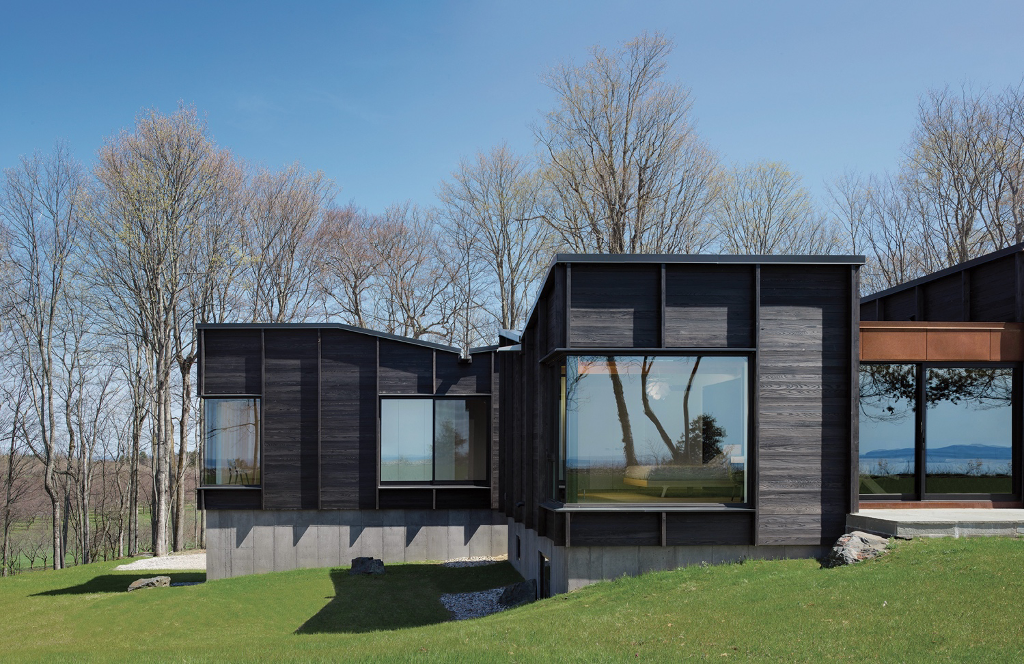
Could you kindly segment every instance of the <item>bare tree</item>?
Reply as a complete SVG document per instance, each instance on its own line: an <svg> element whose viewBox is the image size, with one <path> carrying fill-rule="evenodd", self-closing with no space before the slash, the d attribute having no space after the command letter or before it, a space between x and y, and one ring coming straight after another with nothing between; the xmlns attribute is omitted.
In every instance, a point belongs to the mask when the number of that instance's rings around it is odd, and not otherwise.
<svg viewBox="0 0 1024 664"><path fill-rule="evenodd" d="M431 214L407 203L389 206L382 217L374 224L370 242L379 266L376 286L374 323L384 331L418 339L430 335L447 338L454 314L450 297L451 285L439 260L438 241Z"/></svg>
<svg viewBox="0 0 1024 664"><path fill-rule="evenodd" d="M76 276L79 241L78 203L82 185L81 169L64 145L59 144L50 156L35 155L21 159L19 166L5 171L0 207L10 238L6 259L13 272L15 339L27 372L29 398L38 431L28 442L34 454L43 462L43 488L51 502L53 559L55 568L64 567L64 549L60 531L62 520L62 494L57 478L67 460L59 448L57 397L60 379L56 365L61 351L59 334L69 307L68 294Z"/></svg>
<svg viewBox="0 0 1024 664"><path fill-rule="evenodd" d="M120 306L120 310L131 316L140 341L147 349L153 372L152 412L154 473L153 550L157 556L168 552L168 530L173 458L172 371L174 366L176 317L190 281L194 279L193 266L194 247L204 218L219 211L222 174L232 160L228 153L217 149L194 108L181 107L173 116L164 116L154 110L141 113L132 132L123 131L103 146L94 172L100 188L93 207L90 252L96 276Z"/></svg>
<svg viewBox="0 0 1024 664"><path fill-rule="evenodd" d="M448 181L441 182L439 196L443 204L442 219L444 232L453 254L446 264L460 267L455 275L463 286L466 311L483 309L489 312L499 328L515 329L524 324L534 287L544 267L551 244L547 227L538 218L541 181L529 168L528 163L503 144L471 161L463 159ZM474 281L476 288L465 288Z"/></svg>
<svg viewBox="0 0 1024 664"><path fill-rule="evenodd" d="M271 322L304 321L311 315L314 309L312 298L316 295L316 271L319 261L317 239L318 231L327 203L334 195L333 183L318 171L309 173L296 163L277 173L262 168L255 174L249 186L243 235L247 268L246 281L249 291L250 318L254 321Z"/></svg>
<svg viewBox="0 0 1024 664"><path fill-rule="evenodd" d="M380 266L380 260L371 243L376 218L352 205L346 207L327 210L315 243L322 248L318 270L321 295L327 317L340 317L343 322L360 327L366 327L370 324L373 308L372 297L374 282Z"/></svg>
<svg viewBox="0 0 1024 664"><path fill-rule="evenodd" d="M799 177L780 162L763 161L734 168L725 181L717 212L717 223L720 230L722 247L728 253L751 254L810 254L833 253L839 244L829 224L815 207L809 193L801 184Z"/></svg>
<svg viewBox="0 0 1024 664"><path fill-rule="evenodd" d="M604 253L699 253L713 242L713 227L707 223L718 189L717 157L698 137L689 116L690 106L689 92L680 86L663 81L672 44L664 35L644 33L612 54L595 46L587 63L579 67L566 64L555 68L546 78L547 85L557 94L558 102L534 131L544 151L543 177L548 191L542 217L560 237L563 244L574 251Z"/></svg>
<svg viewBox="0 0 1024 664"><path fill-rule="evenodd" d="M17 508L27 495L29 488L29 455L23 445L27 437L28 395L22 380L12 385L5 385L0 394L3 399L0 406L3 417L0 421L0 435L2 435L6 454L0 456L0 521L0 576L8 576L11 570L13 555L11 537L11 529L17 515Z"/></svg>

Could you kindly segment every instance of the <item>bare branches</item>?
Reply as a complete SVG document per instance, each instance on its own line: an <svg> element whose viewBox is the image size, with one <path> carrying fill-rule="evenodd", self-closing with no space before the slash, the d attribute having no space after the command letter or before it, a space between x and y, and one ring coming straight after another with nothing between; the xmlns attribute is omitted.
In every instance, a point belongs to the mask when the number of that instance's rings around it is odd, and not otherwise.
<svg viewBox="0 0 1024 664"><path fill-rule="evenodd" d="M564 245L574 251L604 253L697 253L708 247L713 239L712 228L705 223L717 191L716 178L717 160L713 152L700 141L689 118L690 103L688 90L661 80L673 45L663 35L646 33L611 54L596 46L584 66L561 65L553 70L545 80L558 97L558 106L545 115L543 124L534 130L546 156L542 171L547 191L542 217L558 233Z"/></svg>

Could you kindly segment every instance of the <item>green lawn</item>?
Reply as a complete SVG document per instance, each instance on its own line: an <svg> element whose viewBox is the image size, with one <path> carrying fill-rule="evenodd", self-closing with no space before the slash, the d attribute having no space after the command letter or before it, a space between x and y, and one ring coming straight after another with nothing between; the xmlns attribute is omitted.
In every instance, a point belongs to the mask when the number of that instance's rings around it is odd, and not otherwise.
<svg viewBox="0 0 1024 664"><path fill-rule="evenodd" d="M438 594L496 587L517 578L508 564L482 568L447 569L432 565L392 565L384 578L350 577L342 570L306 570L216 581L189 587L121 592L139 573L114 572L110 562L53 572L37 572L0 580L0 659L28 660L323 661L675 661L683 659L774 659L782 661L857 660L878 661L1024 661L1024 540L991 538L902 542L887 558L846 568L823 570L813 561L761 561L660 573L602 584L482 619L449 624L437 600ZM197 579L203 575L173 574L175 580Z"/></svg>

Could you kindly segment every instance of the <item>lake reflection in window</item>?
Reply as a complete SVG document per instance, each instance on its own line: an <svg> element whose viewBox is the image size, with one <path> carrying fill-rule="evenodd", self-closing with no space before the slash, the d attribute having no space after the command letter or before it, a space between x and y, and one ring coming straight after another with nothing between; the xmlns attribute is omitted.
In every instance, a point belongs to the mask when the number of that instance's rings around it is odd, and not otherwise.
<svg viewBox="0 0 1024 664"><path fill-rule="evenodd" d="M1012 494L1012 369L1008 367L983 367L927 368L926 457L925 491L930 494Z"/></svg>
<svg viewBox="0 0 1024 664"><path fill-rule="evenodd" d="M859 426L860 454L860 494L912 494L915 490L915 410L917 385L915 364L862 364L860 368L860 419Z"/></svg>

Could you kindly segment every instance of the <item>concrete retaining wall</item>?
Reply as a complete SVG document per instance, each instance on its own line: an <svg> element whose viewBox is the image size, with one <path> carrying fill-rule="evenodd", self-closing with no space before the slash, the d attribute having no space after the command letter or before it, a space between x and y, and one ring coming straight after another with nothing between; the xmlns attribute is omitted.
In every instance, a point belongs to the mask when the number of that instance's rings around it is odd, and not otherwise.
<svg viewBox="0 0 1024 664"><path fill-rule="evenodd" d="M385 563L412 562L481 556L498 556L506 554L508 529L503 515L487 510L209 510L207 514L207 579L213 579L301 568L349 566L354 557L370 556L382 559Z"/></svg>
<svg viewBox="0 0 1024 664"><path fill-rule="evenodd" d="M676 546L595 546L569 547L555 546L551 540L509 519L509 559L524 578L540 580L540 553L550 560L552 594L568 592L604 580L610 580L623 576L635 576L646 572L668 570L699 564L722 564L747 559L772 559L819 558L825 555L830 547L814 546L756 546L734 545ZM516 558L516 540L519 536L520 556Z"/></svg>

